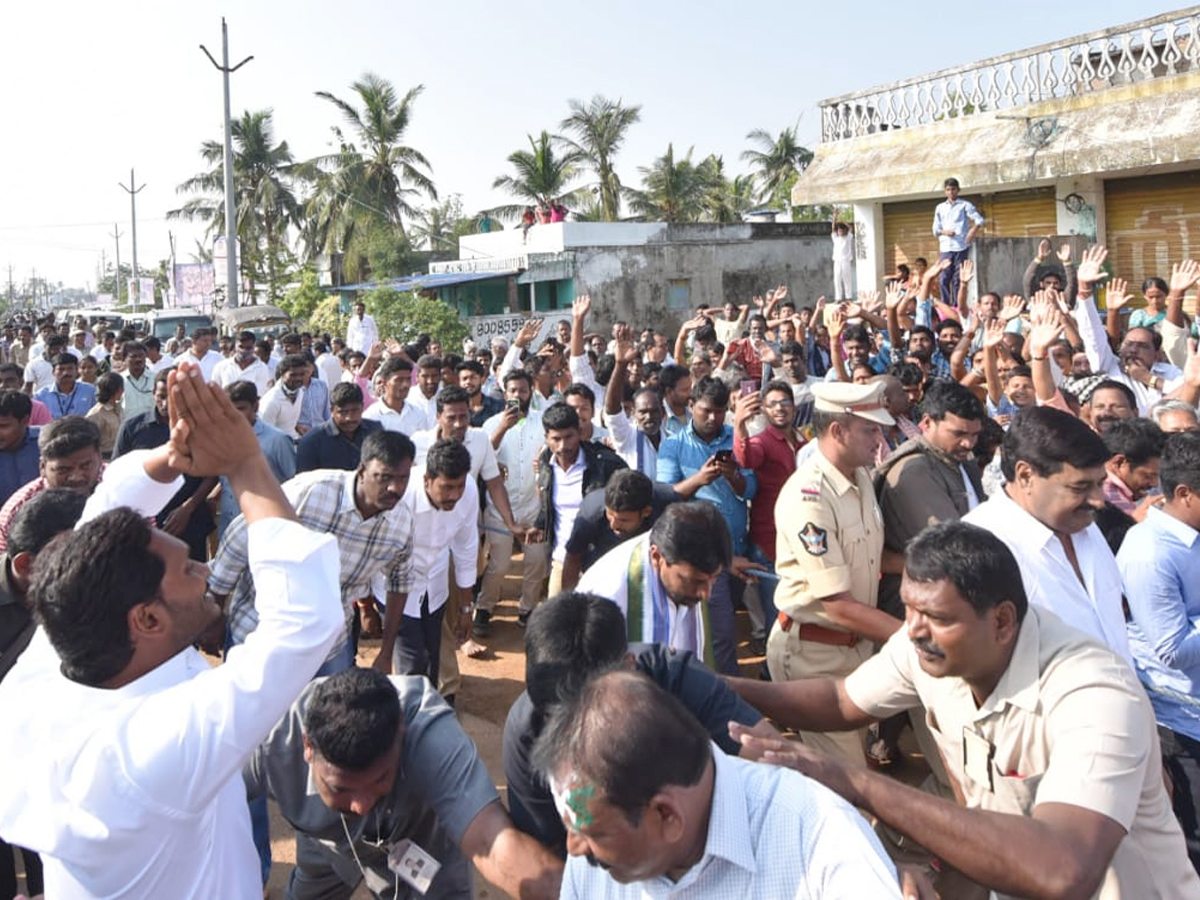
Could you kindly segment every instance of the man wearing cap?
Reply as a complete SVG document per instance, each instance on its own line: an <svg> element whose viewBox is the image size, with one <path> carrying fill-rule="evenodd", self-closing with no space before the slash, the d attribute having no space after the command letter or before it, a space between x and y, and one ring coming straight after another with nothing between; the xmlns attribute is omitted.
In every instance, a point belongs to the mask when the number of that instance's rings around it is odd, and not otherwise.
<svg viewBox="0 0 1200 900"><path fill-rule="evenodd" d="M882 438L881 427L895 422L885 408L882 382L863 385L845 382L814 384L813 426L817 436L817 448L784 485L776 505L777 542L776 571L780 579L775 598L779 614L768 640L767 663L773 681L795 680L817 676L843 677L855 669L903 623L877 608L878 585L884 554L883 521L867 469ZM863 730L840 733L800 732L805 743L856 765L865 765ZM900 558L888 570L900 571Z"/></svg>

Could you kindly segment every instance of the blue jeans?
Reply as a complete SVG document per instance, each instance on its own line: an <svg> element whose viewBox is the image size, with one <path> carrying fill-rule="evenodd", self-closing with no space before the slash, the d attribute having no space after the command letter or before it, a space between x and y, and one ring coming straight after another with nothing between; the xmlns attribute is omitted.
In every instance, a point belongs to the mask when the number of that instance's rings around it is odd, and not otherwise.
<svg viewBox="0 0 1200 900"><path fill-rule="evenodd" d="M959 269L962 262L969 258L970 248L962 250L941 252L939 259L951 259L951 265L941 272L939 284L941 299L944 304L955 306L959 285Z"/></svg>
<svg viewBox="0 0 1200 900"><path fill-rule="evenodd" d="M763 578L758 580L757 587L763 614L766 636L769 634L778 616L778 612L774 602L774 596L778 582L773 578ZM775 565L756 544L750 543L748 547L747 558L773 574L775 573Z"/></svg>

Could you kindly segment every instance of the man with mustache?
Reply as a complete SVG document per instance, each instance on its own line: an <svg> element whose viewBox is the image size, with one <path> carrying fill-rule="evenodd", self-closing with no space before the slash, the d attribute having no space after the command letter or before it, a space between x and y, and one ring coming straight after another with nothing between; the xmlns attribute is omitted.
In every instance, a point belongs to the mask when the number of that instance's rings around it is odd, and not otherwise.
<svg viewBox="0 0 1200 900"><path fill-rule="evenodd" d="M995 897L1193 898L1200 895L1200 881L1192 868L1164 786L1154 712L1132 669L1119 657L1026 596L1028 556L1018 557L995 536L960 521L931 526L908 545L902 594L907 610L906 624L877 654L844 679L817 678L779 684L733 678L730 685L748 702L782 726L846 730L921 704L958 790L958 802L934 797L897 780L825 755L798 743L748 735L743 726L731 725L731 734L741 740L744 754L796 768L925 849L923 859L935 858L939 896L968 900Z"/></svg>
<svg viewBox="0 0 1200 900"><path fill-rule="evenodd" d="M1068 624L1101 642L1127 661L1131 659L1121 600L1121 581L1115 558L1093 518L1104 505L1105 463L1111 455L1102 438L1074 416L1049 407L1038 407L1019 412L1006 434L1001 451L1001 467L1006 484L962 519L999 536L1022 562L1020 569L1029 602L1053 611Z"/></svg>

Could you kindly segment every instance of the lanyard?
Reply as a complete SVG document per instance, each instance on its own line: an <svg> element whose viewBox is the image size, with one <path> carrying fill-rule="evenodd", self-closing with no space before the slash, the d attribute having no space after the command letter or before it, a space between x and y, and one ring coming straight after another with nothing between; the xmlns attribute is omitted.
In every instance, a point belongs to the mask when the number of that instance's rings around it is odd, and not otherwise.
<svg viewBox="0 0 1200 900"><path fill-rule="evenodd" d="M59 412L60 418L71 414L73 408L78 387L76 386L69 395L63 395L56 390L53 392ZM69 397L69 402L64 410L63 403L64 396Z"/></svg>

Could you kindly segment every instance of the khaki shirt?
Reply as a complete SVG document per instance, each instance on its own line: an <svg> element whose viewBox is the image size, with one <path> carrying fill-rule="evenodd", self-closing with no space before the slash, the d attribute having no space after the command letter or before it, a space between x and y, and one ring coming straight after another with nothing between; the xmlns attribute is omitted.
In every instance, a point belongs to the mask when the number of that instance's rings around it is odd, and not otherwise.
<svg viewBox="0 0 1200 900"><path fill-rule="evenodd" d="M1200 898L1200 880L1189 862L1184 840L1163 785L1160 748L1152 708L1130 667L1120 657L1046 610L1030 604L1009 664L992 695L977 709L968 685L956 677L935 678L925 673L903 628L880 651L845 679L846 694L863 711L879 719L920 704L949 769L962 787L967 807L1027 816L1041 803L1068 804L1101 813L1126 829L1096 898Z"/></svg>
<svg viewBox="0 0 1200 900"><path fill-rule="evenodd" d="M817 450L786 482L776 502L777 549L776 570L780 578L775 597L776 607L800 622L832 626L820 600L848 590L855 600L873 607L877 605L883 541L882 518L867 470L859 467L852 483Z"/></svg>

